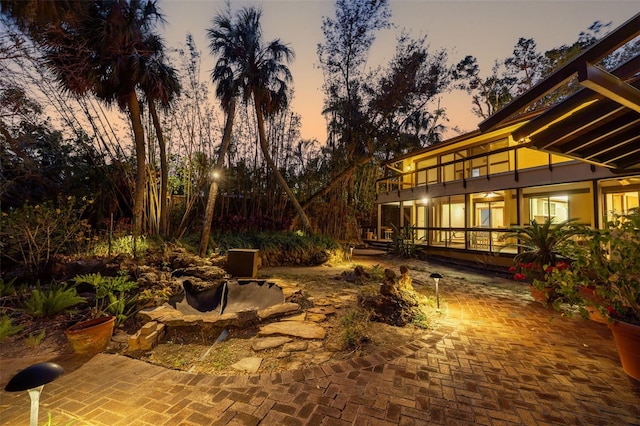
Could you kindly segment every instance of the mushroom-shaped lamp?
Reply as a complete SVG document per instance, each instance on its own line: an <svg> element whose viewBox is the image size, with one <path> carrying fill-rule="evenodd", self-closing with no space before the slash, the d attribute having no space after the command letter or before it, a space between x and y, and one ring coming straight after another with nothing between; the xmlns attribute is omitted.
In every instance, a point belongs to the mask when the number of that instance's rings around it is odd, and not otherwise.
<svg viewBox="0 0 640 426"><path fill-rule="evenodd" d="M64 371L60 365L50 362L45 362L32 365L22 370L12 377L5 387L5 391L10 392L28 391L31 401L30 426L37 426L39 406L39 400L40 394L45 384L49 383L58 378Z"/></svg>

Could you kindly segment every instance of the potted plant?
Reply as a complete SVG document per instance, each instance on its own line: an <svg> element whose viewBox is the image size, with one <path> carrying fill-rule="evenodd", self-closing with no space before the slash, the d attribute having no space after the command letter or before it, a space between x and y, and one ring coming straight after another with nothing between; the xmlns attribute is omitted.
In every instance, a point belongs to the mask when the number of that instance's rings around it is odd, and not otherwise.
<svg viewBox="0 0 640 426"><path fill-rule="evenodd" d="M583 314L596 310L600 313L601 317L607 319L615 341L624 371L633 378L640 380L640 212L634 208L629 214L617 215L605 225L605 229L588 231L586 240L564 248L570 250L574 260L570 269L553 273L546 276L546 282L556 286L559 293L574 304L579 303Z"/></svg>
<svg viewBox="0 0 640 426"><path fill-rule="evenodd" d="M590 270L588 264L592 262L586 260L592 258L591 244L580 239L576 244L571 254L573 262L565 267L548 268L542 284L537 284L553 288L558 297L554 302L554 308L567 314L571 315L578 311L583 318L603 323L608 323L608 314L603 315L597 307L605 303L604 298L596 293L598 277Z"/></svg>
<svg viewBox="0 0 640 426"><path fill-rule="evenodd" d="M82 354L90 354L100 352L106 348L112 336L114 327L122 323L135 308L136 296L128 296L128 292L136 288L138 283L129 281L126 276L110 277L103 277L100 273L75 276L76 285L89 284L95 289L95 304L90 313L89 318L74 325L66 330L65 334L75 352Z"/></svg>
<svg viewBox="0 0 640 426"><path fill-rule="evenodd" d="M577 219L569 219L555 224L553 218L547 217L544 223L540 224L534 219L530 225L520 226L513 226L507 229L501 239L517 239L517 243L508 244L512 247L517 247L519 252L514 259L514 265L510 270L516 280L529 281L532 294L535 299L544 303L557 299L556 287L548 284L544 277L554 269L564 269L568 266L569 260L565 253L571 252L568 248L574 244L575 237L584 234L587 229L584 225L575 223Z"/></svg>
<svg viewBox="0 0 640 426"><path fill-rule="evenodd" d="M616 215L606 225L604 230L594 233L589 242L591 256L584 258L585 266L594 278L595 294L600 298L594 303L602 314L610 317L609 327L612 331L624 371L633 378L640 380L640 210L634 209L627 214Z"/></svg>

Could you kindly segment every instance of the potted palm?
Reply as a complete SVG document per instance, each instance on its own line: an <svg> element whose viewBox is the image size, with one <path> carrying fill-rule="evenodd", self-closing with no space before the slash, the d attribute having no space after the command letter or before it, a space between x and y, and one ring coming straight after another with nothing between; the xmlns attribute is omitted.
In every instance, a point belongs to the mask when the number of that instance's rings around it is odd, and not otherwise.
<svg viewBox="0 0 640 426"><path fill-rule="evenodd" d="M570 219L554 224L554 219L547 217L542 225L534 219L530 225L520 226L513 226L507 229L501 238L505 239L516 239L517 243L510 244L509 246L518 248L519 253L514 257L514 265L511 269L516 280L527 280L531 282L531 292L535 299L542 302L552 301L557 297L556 286L547 284L545 276L555 269L562 270L566 268L569 260L563 253L571 252L568 248L573 245L576 237L585 233L587 228L583 225L576 223L577 219Z"/></svg>
<svg viewBox="0 0 640 426"><path fill-rule="evenodd" d="M89 284L95 289L95 304L90 313L89 318L73 325L64 332L75 352L82 354L93 354L103 351L107 346L113 334L114 326L118 325L128 317L129 312L135 305L136 296L128 296L127 292L136 288L138 283L128 281L127 276L109 277L103 277L100 273L75 276L76 285Z"/></svg>

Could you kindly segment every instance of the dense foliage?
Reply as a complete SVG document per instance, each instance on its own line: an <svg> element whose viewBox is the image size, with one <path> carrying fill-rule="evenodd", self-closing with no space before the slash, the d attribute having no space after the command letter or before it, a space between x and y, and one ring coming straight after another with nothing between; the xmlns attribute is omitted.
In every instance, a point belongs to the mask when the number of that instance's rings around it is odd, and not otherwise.
<svg viewBox="0 0 640 426"><path fill-rule="evenodd" d="M375 181L381 177L380 162L441 140L448 120L437 99L456 84L470 91L477 114L483 118L531 86L561 64L597 41L609 25L596 22L571 43L540 53L533 39L518 39L511 57L500 60L490 76L484 76L471 55L454 68L448 64L447 51L430 49L427 37L400 31L392 59L376 69L367 65L378 34L393 30L391 3L386 0L335 1L335 14L323 18L323 40L318 46L318 59L325 78L323 89L329 135L327 141L305 140L300 135L301 117L288 108L295 91L287 66L294 54L286 43L265 38L260 25L261 10L253 8L223 11L216 16L209 31L210 51L217 61L209 82L201 80L201 52L187 33L184 44L170 53L158 35L156 24L165 20L157 2L93 0L81 3L1 0L3 34L0 38L0 197L2 212L16 224L20 215L28 217L25 206L48 206L55 211L58 198L91 199L79 218L94 235L104 236L126 222L130 232L140 235L158 235L168 240L201 235L200 254L206 255L210 229L232 229L240 221L255 229L303 229L345 241L358 240L360 228L375 227ZM6 255L35 271L44 267L48 254L27 261L31 253L21 254L15 244L4 241ZM602 61L610 70L636 52L640 44L637 40ZM555 103L572 90L572 82L542 103ZM78 249L66 243L46 251L72 253ZM217 100L208 95L213 86Z"/></svg>
<svg viewBox="0 0 640 426"><path fill-rule="evenodd" d="M604 230L589 230L584 233L583 238L568 246L562 252L567 256L571 256L572 261L569 267L558 270L550 270L544 280L545 284L555 286L564 299L581 306L585 304L594 306L611 319L625 321L640 326L640 211L635 209L627 214L615 215L606 225ZM582 289L592 289L595 297L585 298Z"/></svg>

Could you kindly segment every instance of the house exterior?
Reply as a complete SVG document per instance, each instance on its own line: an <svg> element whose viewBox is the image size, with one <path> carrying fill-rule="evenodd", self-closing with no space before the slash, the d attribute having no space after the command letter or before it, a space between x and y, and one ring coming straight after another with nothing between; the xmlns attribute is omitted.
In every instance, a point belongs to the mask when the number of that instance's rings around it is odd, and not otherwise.
<svg viewBox="0 0 640 426"><path fill-rule="evenodd" d="M385 177L377 181L378 222L375 237L390 240L392 230L412 228L417 240L430 255L507 267L517 251L513 240L504 239L505 229L513 225L524 225L550 217L557 222L571 218L595 228L601 227L612 213L622 213L640 205L640 56L636 55L610 73L592 65L640 35L640 13L479 125L478 130L394 159L385 164ZM534 113L523 113L533 104L569 78L577 78L583 88L554 107Z"/></svg>

